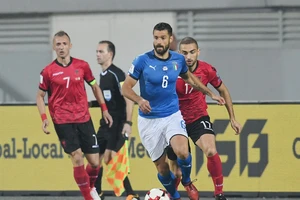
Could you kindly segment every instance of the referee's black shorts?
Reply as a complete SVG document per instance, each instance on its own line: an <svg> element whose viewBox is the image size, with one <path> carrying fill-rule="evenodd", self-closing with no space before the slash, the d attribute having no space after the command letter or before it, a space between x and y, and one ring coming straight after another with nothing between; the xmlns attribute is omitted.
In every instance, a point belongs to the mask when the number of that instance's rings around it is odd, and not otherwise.
<svg viewBox="0 0 300 200"><path fill-rule="evenodd" d="M115 152L119 151L124 144L125 143L125 139L122 134L123 127L124 125L125 119L120 117L113 117L113 123L111 127L109 127L108 123L107 125L104 119L100 119L100 126L97 133L97 137L100 150L99 149L100 155L104 153L106 149L115 151Z"/></svg>

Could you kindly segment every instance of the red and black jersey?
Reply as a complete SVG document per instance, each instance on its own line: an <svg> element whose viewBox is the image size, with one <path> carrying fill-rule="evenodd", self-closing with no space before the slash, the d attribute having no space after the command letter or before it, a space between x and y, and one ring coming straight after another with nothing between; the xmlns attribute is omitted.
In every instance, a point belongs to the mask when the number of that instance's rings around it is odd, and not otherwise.
<svg viewBox="0 0 300 200"><path fill-rule="evenodd" d="M201 92L192 88L189 84L179 77L176 84L176 89L179 99L179 104L182 115L187 125L195 121L201 117L208 115L207 110L207 104L205 99L205 95ZM213 87L217 88L221 86L222 82L221 78L217 75L217 71L214 67L207 63L202 61L198 61L197 66L193 72L194 75L199 78L202 83L207 86L209 82Z"/></svg>
<svg viewBox="0 0 300 200"><path fill-rule="evenodd" d="M85 81L90 84L95 84L95 79L89 66L88 63L82 60L71 57L70 63L66 66L64 66L56 60L55 60L43 69L40 75L40 81L39 88L44 91L48 92L48 105L49 109L53 122L57 124L74 123L80 123L87 122L90 118L88 107L88 102L84 82Z"/></svg>

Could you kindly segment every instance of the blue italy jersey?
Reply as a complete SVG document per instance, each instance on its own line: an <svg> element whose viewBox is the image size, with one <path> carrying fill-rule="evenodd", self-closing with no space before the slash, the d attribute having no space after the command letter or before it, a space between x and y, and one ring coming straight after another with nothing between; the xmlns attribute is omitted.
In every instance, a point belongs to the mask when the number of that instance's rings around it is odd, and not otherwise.
<svg viewBox="0 0 300 200"><path fill-rule="evenodd" d="M139 109L139 115L148 118L159 118L168 116L178 111L179 109L178 97L176 91L176 82L179 75L186 73L188 69L185 62L184 56L174 51L170 51L170 55L168 59L163 60L156 57L153 50L139 56L134 60L130 69L129 70L129 74L133 79L139 80L140 88L140 94L142 98L149 101L152 109L150 113L146 114L142 113Z"/></svg>

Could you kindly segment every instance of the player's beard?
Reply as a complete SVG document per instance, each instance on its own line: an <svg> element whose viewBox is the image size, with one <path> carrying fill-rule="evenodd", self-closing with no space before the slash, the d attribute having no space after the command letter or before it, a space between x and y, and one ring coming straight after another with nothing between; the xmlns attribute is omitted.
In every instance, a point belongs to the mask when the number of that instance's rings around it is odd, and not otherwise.
<svg viewBox="0 0 300 200"><path fill-rule="evenodd" d="M153 45L156 53L162 56L163 55L169 50L170 43L169 43L164 47L161 45L155 45L157 46Z"/></svg>
<svg viewBox="0 0 300 200"><path fill-rule="evenodd" d="M197 60L194 61L190 60L193 62L188 63L190 62L186 62L186 63L189 68L193 68L193 67L197 61Z"/></svg>

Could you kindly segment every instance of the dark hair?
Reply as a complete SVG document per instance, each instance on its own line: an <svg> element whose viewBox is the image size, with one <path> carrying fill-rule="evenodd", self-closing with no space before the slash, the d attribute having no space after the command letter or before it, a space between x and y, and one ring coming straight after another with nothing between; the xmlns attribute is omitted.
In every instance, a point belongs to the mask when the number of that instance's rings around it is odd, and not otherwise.
<svg viewBox="0 0 300 200"><path fill-rule="evenodd" d="M57 31L59 32L55 33L54 37L59 36L57 37L67 36L70 41L71 41L70 37L69 36L66 32L61 30L62 31Z"/></svg>
<svg viewBox="0 0 300 200"><path fill-rule="evenodd" d="M100 44L107 44L108 46L108 50L107 48L108 51L113 53L112 57L112 61L114 59L115 55L115 46L111 41L105 40L103 40L98 43Z"/></svg>
<svg viewBox="0 0 300 200"><path fill-rule="evenodd" d="M172 28L169 24L164 22L159 22L161 23L156 24L153 30L153 32L156 30L160 31L167 30L169 35L172 36Z"/></svg>
<svg viewBox="0 0 300 200"><path fill-rule="evenodd" d="M197 47L198 49L198 44L196 40L194 38L190 37L187 37L183 38L180 42L179 47L183 44L195 44Z"/></svg>

